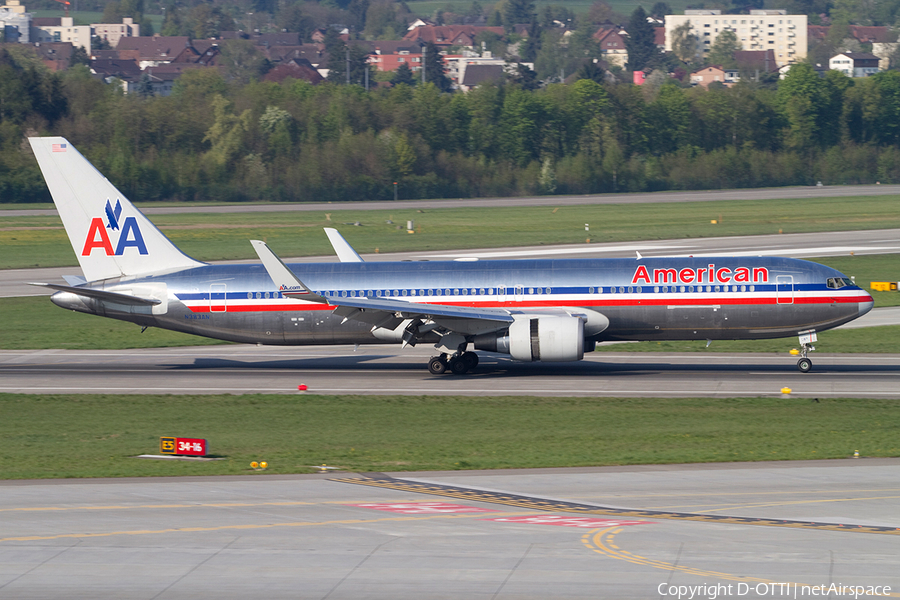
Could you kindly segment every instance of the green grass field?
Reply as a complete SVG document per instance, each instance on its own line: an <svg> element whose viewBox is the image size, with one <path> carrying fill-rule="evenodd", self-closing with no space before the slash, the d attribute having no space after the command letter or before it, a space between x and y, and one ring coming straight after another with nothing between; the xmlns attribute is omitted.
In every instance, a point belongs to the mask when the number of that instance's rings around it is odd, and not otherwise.
<svg viewBox="0 0 900 600"><path fill-rule="evenodd" d="M268 461L270 473L303 473L322 463L356 472L557 467L596 465L844 458L858 450L862 456L896 456L900 451L900 403L878 400L737 398L733 399L611 399L507 397L503 398L327 396L49 396L0 394L0 478L103 477L238 474L250 473L250 461ZM157 454L159 436L207 438L211 453L227 460L203 463L132 459L138 454Z"/></svg>
<svg viewBox="0 0 900 600"><path fill-rule="evenodd" d="M382 211L285 212L281 213L156 215L152 219L181 250L200 260L256 259L249 239L263 239L282 257L329 255L333 252L321 227L336 226L359 253L433 250L554 244L569 244L668 239L889 228L900 228L900 197L880 197L826 198L795 200L779 200L547 207L430 209L422 212L406 204L396 210ZM4 217L0 211L0 269L76 265L76 261L58 217ZM404 228L408 219L415 221L416 235L409 235ZM585 233L584 224L590 224L590 231Z"/></svg>

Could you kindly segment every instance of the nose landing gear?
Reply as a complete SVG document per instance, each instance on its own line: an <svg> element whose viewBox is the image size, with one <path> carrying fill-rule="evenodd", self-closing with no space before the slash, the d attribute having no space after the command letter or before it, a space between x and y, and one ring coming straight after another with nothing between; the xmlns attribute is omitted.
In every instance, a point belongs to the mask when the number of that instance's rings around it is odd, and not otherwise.
<svg viewBox="0 0 900 600"><path fill-rule="evenodd" d="M811 344L817 341L817 336L815 331L809 331L805 332L800 332L799 339L801 347L799 353L801 357L797 363L797 367L800 372L805 373L809 372L812 367L812 362L810 358L808 358L808 353L814 351L815 347Z"/></svg>

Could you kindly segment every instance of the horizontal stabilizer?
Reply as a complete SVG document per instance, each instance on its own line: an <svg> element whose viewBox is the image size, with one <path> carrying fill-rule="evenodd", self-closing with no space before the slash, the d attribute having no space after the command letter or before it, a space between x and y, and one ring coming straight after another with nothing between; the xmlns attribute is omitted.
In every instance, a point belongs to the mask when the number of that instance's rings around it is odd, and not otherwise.
<svg viewBox="0 0 900 600"><path fill-rule="evenodd" d="M71 286L78 286L87 283L87 281L84 277L80 276L66 275L62 275L63 279Z"/></svg>
<svg viewBox="0 0 900 600"><path fill-rule="evenodd" d="M145 298L124 294L89 288L67 286L55 284L41 283L30 283L30 285L45 287L60 291L72 293L81 296L125 305L150 306L161 304L161 300L150 298Z"/></svg>

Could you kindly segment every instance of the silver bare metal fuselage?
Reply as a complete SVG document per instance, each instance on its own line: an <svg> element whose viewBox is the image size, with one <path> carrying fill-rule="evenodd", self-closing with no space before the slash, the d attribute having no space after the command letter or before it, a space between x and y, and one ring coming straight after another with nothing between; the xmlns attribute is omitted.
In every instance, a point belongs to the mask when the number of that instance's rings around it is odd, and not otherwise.
<svg viewBox="0 0 900 600"><path fill-rule="evenodd" d="M871 297L855 285L833 290L825 285L828 278L843 277L838 271L812 262L782 258L704 257L698 258L579 259L460 262L407 262L294 264L289 267L312 290L326 297L384 297L421 303L503 308L527 314L561 307L590 309L608 317L609 326L588 341L639 340L786 338L808 330L822 331L847 322L872 309ZM62 307L151 326L236 342L290 345L385 343L370 324L333 315L333 306L283 297L262 265L208 265L155 276L95 282L88 287L159 298L158 306L128 306L60 291L52 299Z"/></svg>

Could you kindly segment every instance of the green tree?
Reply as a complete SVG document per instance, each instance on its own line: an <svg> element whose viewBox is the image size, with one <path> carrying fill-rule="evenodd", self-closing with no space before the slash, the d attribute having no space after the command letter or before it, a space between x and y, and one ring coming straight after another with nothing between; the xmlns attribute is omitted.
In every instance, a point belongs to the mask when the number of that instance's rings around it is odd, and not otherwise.
<svg viewBox="0 0 900 600"><path fill-rule="evenodd" d="M120 3L114 0L108 3L107 3L104 9L101 22L113 24L122 22L123 14Z"/></svg>
<svg viewBox="0 0 900 600"><path fill-rule="evenodd" d="M408 64L404 62L398 68L395 72L390 81L392 85L402 85L400 84L411 86L415 85L416 81L415 76Z"/></svg>
<svg viewBox="0 0 900 600"><path fill-rule="evenodd" d="M500 147L501 155L506 159L522 167L526 166L530 161L538 158L538 153L541 146L539 142L542 123L542 114L541 107L533 95L520 89L512 88L506 95L500 117Z"/></svg>
<svg viewBox="0 0 900 600"><path fill-rule="evenodd" d="M449 92L452 88L452 83L446 75L444 62L439 50L435 44L428 42L423 49L424 55L425 82L434 84L441 92Z"/></svg>
<svg viewBox="0 0 900 600"><path fill-rule="evenodd" d="M537 73L522 63L517 63L514 71L507 76L509 81L514 84L519 86L523 89L531 91L541 88L541 82L537 79Z"/></svg>
<svg viewBox="0 0 900 600"><path fill-rule="evenodd" d="M697 59L699 52L699 41L696 35L692 33L692 26L689 20L674 28L672 36L672 49L676 56L683 62L689 64L694 63Z"/></svg>
<svg viewBox="0 0 900 600"><path fill-rule="evenodd" d="M90 65L90 58L87 53L86 49L82 46L75 46L71 55L69 63L69 66L81 65L88 66Z"/></svg>
<svg viewBox="0 0 900 600"><path fill-rule="evenodd" d="M214 117L214 122L211 128L207 131L203 141L209 142L211 147L206 156L216 166L223 167L229 164L244 147L244 139L250 128L251 112L248 108L238 116L231 112L231 103L221 95L215 95L212 100L212 106Z"/></svg>
<svg viewBox="0 0 900 600"><path fill-rule="evenodd" d="M811 65L804 63L794 64L779 85L777 95L780 109L788 124L784 134L785 143L788 148L799 150L810 150L818 144L820 131L820 119L823 112L824 100L824 83L818 76Z"/></svg>
<svg viewBox="0 0 900 600"><path fill-rule="evenodd" d="M669 4L663 1L656 1L653 5L650 11L650 15L654 18L659 20L663 20L666 15L673 14L672 10Z"/></svg>
<svg viewBox="0 0 900 600"><path fill-rule="evenodd" d="M221 63L230 78L241 83L247 83L264 75L270 69L270 63L250 40L238 39L226 40L220 50Z"/></svg>
<svg viewBox="0 0 900 600"><path fill-rule="evenodd" d="M597 25L613 21L615 18L615 12L609 4L603 0L595 0L588 11L587 20L591 23Z"/></svg>
<svg viewBox="0 0 900 600"><path fill-rule="evenodd" d="M661 87L655 100L648 107L649 129L652 135L650 143L650 150L658 155L673 152L687 145L690 141L691 121L691 108L683 89L672 83L667 83Z"/></svg>
<svg viewBox="0 0 900 600"><path fill-rule="evenodd" d="M764 0L732 0L732 4L734 5L736 10L740 13L748 14L751 9L762 9L764 5Z"/></svg>
<svg viewBox="0 0 900 600"><path fill-rule="evenodd" d="M734 30L726 29L719 33L706 59L707 64L720 66L724 68L736 68L736 62L733 54L743 48Z"/></svg>
<svg viewBox="0 0 900 600"><path fill-rule="evenodd" d="M186 22L189 34L192 38L205 39L219 37L222 31L232 31L236 29L234 20L218 6L203 3L196 5L190 9Z"/></svg>
<svg viewBox="0 0 900 600"><path fill-rule="evenodd" d="M627 28L626 48L628 52L628 68L632 71L639 71L655 65L656 56L658 52L656 45L654 27L648 23L646 14L642 6L638 6L631 15Z"/></svg>
<svg viewBox="0 0 900 600"><path fill-rule="evenodd" d="M598 83L603 83L605 76L605 72L601 65L593 60L586 60L576 72L575 76L577 80L581 80L586 79L594 81Z"/></svg>
<svg viewBox="0 0 900 600"><path fill-rule="evenodd" d="M146 97L150 97L154 95L154 90L148 73L143 73L138 83L136 92L139 96Z"/></svg>
<svg viewBox="0 0 900 600"><path fill-rule="evenodd" d="M315 29L315 21L303 11L302 7L298 4L286 4L278 13L276 21L280 28L285 31L298 33L303 41L309 40L312 33Z"/></svg>
<svg viewBox="0 0 900 600"><path fill-rule="evenodd" d="M514 25L530 23L536 19L535 6L533 0L506 0L504 14L504 22L508 30Z"/></svg>

